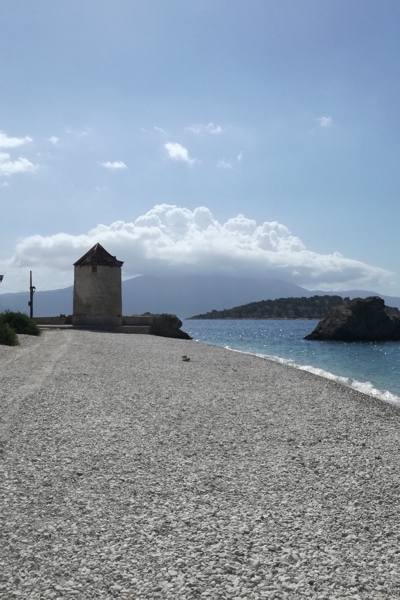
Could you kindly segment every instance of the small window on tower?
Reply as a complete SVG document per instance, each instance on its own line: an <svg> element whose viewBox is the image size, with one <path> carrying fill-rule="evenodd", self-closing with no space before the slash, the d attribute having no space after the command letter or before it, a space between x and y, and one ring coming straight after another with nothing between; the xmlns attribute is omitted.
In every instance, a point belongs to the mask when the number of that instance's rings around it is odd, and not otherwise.
<svg viewBox="0 0 400 600"><path fill-rule="evenodd" d="M97 265L92 265L92 272L97 272Z"/></svg>

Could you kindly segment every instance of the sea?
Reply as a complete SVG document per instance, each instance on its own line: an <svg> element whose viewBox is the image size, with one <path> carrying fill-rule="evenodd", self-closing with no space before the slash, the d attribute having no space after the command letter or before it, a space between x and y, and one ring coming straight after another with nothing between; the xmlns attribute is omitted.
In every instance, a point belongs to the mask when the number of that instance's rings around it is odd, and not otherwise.
<svg viewBox="0 0 400 600"><path fill-rule="evenodd" d="M302 339L316 327L318 320L194 320L186 319L182 328L197 341L251 354L268 359L333 380L340 384L347 386L390 403L400 406L400 342L382 342L376 343L358 342L309 341Z"/></svg>

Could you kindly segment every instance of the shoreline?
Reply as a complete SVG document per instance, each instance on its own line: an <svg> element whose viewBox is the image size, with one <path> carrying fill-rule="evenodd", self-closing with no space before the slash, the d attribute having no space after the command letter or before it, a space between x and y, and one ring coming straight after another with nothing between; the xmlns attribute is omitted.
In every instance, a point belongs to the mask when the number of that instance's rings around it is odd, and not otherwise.
<svg viewBox="0 0 400 600"><path fill-rule="evenodd" d="M394 361L386 365L378 361L376 365L380 364L380 371L363 367L357 363L351 368L352 354L349 349L347 359L342 360L342 353L338 354L336 362L324 360L326 347L321 347L322 353L303 352L298 344L299 336L294 339L294 352L284 345L281 349L279 344L269 343L268 335L265 344L250 341L248 330L234 330L235 334L245 341L234 340L234 336L228 331L226 336L223 329L214 337L211 329L194 328L186 327L198 342L218 345L234 351L246 353L301 370L307 371L317 376L326 378L396 406L400 404L400 383L399 378L395 376L398 370ZM314 345L316 350L322 345L331 346L342 345L342 342L309 342ZM368 354L365 357L364 365L368 365L370 360L375 361L374 355ZM397 342L384 342L383 346L389 345L389 354L393 345L400 346ZM354 353L358 355L356 343L351 343L349 347L354 347ZM347 344L343 344L345 357ZM365 343L360 344L363 353ZM371 345L380 347L380 343ZM375 366L373 362L370 366Z"/></svg>
<svg viewBox="0 0 400 600"><path fill-rule="evenodd" d="M4 485L1 491L4 523L0 597L9 597L16 592L33 599L63 597L139 599L246 598L347 598L400 598L398 554L400 465L399 441L400 409L326 379L254 355L231 351L209 344L155 337L62 330L44 332L40 339L24 340L21 346L0 353L3 459Z"/></svg>
<svg viewBox="0 0 400 600"><path fill-rule="evenodd" d="M219 320L224 321L228 320L241 321L247 321L251 320L258 321L268 321L272 320L277 321L295 320L296 321L300 320L307 321L312 320L319 321L327 316L323 317L293 317L295 316L288 317L267 317L259 318L253 317L239 318L229 317L209 318L187 317L183 320L205 321L203 320L212 321L217 321Z"/></svg>
<svg viewBox="0 0 400 600"><path fill-rule="evenodd" d="M317 377L321 377L334 382L345 387L387 403L400 409L400 397L388 390L384 390L376 388L368 381L364 382L331 372L321 368L310 365L302 365L290 359L283 358L276 355L264 355L260 353L254 353L225 346L220 346L231 351L247 354L281 364L288 367L307 372ZM370 391L366 391L367 387Z"/></svg>

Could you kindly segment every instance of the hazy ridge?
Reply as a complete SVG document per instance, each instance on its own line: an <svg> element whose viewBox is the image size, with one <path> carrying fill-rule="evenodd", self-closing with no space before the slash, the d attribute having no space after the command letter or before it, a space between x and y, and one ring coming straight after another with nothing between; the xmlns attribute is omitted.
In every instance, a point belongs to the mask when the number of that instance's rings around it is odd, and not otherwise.
<svg viewBox="0 0 400 600"><path fill-rule="evenodd" d="M125 280L122 285L123 305L123 313L127 315L147 312L158 313L166 312L176 314L182 319L214 310L222 310L254 302L292 297L310 297L316 295L335 295L335 292L311 291L291 283L276 278L262 279L237 277L205 276L170 276L156 277L147 275ZM52 316L62 313L71 315L73 307L73 286L56 290L36 291L34 298L34 316ZM6 309L28 312L29 291L25 292L0 294L0 312ZM340 296L353 298L359 296L379 295L372 291L360 290L341 291ZM400 308L400 298L381 295L387 305Z"/></svg>

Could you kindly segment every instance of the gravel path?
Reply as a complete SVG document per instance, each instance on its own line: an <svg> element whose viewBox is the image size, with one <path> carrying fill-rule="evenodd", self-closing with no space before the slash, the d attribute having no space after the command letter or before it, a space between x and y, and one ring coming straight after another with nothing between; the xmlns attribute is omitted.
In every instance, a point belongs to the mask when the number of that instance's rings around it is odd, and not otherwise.
<svg viewBox="0 0 400 600"><path fill-rule="evenodd" d="M399 559L400 547L399 493L400 475L400 410L327 380L259 358L193 342L143 336L59 330L46 332L41 338L23 338L20 348L0 348L2 479L1 485L0 598L9 599L157 599L282 599L400 599ZM185 353L191 360L181 361Z"/></svg>

